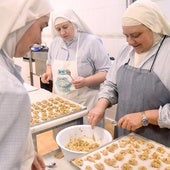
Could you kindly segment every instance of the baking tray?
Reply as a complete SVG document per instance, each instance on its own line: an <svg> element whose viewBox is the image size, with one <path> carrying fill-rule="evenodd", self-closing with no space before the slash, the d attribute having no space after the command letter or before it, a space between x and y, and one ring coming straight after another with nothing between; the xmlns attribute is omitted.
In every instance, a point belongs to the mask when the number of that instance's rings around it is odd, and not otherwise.
<svg viewBox="0 0 170 170"><path fill-rule="evenodd" d="M102 147L82 156L75 159L70 162L79 169L84 170L119 170L170 170L170 148L156 142L143 137L134 133L130 133L129 135L123 136L118 138L114 140L110 143L103 146Z"/></svg>
<svg viewBox="0 0 170 170"><path fill-rule="evenodd" d="M53 121L60 118L65 117L69 115L77 113L86 109L87 109L85 106L81 105L66 99L58 96L54 96L56 97L50 97L46 99L34 102L31 106L31 127L32 127L43 124L48 122Z"/></svg>

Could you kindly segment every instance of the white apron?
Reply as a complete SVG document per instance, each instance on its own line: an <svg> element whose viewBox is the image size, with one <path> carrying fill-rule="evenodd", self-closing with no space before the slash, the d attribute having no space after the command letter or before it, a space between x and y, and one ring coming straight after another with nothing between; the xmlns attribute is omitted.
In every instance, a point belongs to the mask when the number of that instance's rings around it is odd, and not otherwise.
<svg viewBox="0 0 170 170"><path fill-rule="evenodd" d="M153 70L153 67L157 57L158 53L165 38L166 37L164 37L155 55L154 61L153 62L149 70L144 69L140 68L135 68L129 65L129 61L120 67L117 73L117 86L119 97L118 99L119 101L117 109L116 119L118 120L125 115L129 113L141 112L142 111L155 109L159 109L160 106L164 106L165 104L170 102L170 93L169 91L164 85L160 79L155 73ZM139 128L140 129L135 130L135 134L136 133L143 136L147 138L158 142L168 147L170 147L170 129L166 128L159 128L161 127L155 125L149 124L148 126ZM116 126L115 131L115 138L116 138L122 135L125 135L131 132L124 129L118 128Z"/></svg>
<svg viewBox="0 0 170 170"><path fill-rule="evenodd" d="M98 99L98 94L99 90L97 89L93 89L86 87L81 88L79 89L75 89L71 82L72 82L72 78L68 75L67 76L66 70L69 70L71 73L71 75L73 78L74 79L78 77L77 65L77 61L79 44L80 34L78 37L76 51L76 55L75 60L69 61L58 60L54 60L53 64L52 65L53 85L53 92L63 97L73 101L77 103L81 104L87 107L88 110L92 109L96 104ZM84 120L84 123L86 123L86 117Z"/></svg>
<svg viewBox="0 0 170 170"><path fill-rule="evenodd" d="M79 45L80 33L77 40L76 55L75 60L70 61L60 60L54 60L52 66L53 84L53 92L59 95L68 99L76 102L80 104L84 105L89 109L93 108L97 101L98 93L99 90L97 89L91 89L87 87L84 87L79 89L75 89L71 82L72 82L72 78L68 75L66 70L69 70L71 73L71 75L73 78L74 79L78 77L77 65L77 61Z"/></svg>

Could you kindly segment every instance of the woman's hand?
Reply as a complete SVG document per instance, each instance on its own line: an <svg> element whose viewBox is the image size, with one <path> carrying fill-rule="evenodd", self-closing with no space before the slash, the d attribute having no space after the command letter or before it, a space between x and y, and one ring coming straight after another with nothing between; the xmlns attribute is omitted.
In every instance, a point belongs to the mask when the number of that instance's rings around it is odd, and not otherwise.
<svg viewBox="0 0 170 170"><path fill-rule="evenodd" d="M142 127L142 116L141 112L137 112L139 113L131 113L126 115L119 119L118 124L119 127L124 129L134 131L139 128Z"/></svg>
<svg viewBox="0 0 170 170"><path fill-rule="evenodd" d="M46 67L46 71L43 75L42 73L41 80L42 82L48 84L49 84L49 80L52 80L52 69L50 65L47 65Z"/></svg>
<svg viewBox="0 0 170 170"><path fill-rule="evenodd" d="M49 80L51 80L51 74L47 73L44 73L41 77L41 81L46 84L49 84Z"/></svg>
<svg viewBox="0 0 170 170"><path fill-rule="evenodd" d="M104 116L105 111L100 109L99 107L94 107L93 109L89 111L88 116L88 121L90 124L93 129L95 125L101 121Z"/></svg>
<svg viewBox="0 0 170 170"><path fill-rule="evenodd" d="M32 164L32 170L45 170L45 164L41 156L36 152L35 151L35 155L34 160Z"/></svg>
<svg viewBox="0 0 170 170"><path fill-rule="evenodd" d="M95 125L100 122L103 117L104 117L105 111L110 104L109 100L108 100L105 98L100 98L98 101L97 105L95 107L89 111L88 116L88 120L91 125L91 126L93 129Z"/></svg>
<svg viewBox="0 0 170 170"><path fill-rule="evenodd" d="M80 76L76 78L76 79L72 81L72 83L75 87L77 89L81 88L85 86L89 87L90 86L94 86L99 85L103 82L104 82L107 72L101 72L103 71L99 72L87 77L80 77Z"/></svg>
<svg viewBox="0 0 170 170"><path fill-rule="evenodd" d="M82 77L78 77L72 81L72 83L76 89L82 88L82 87L86 86L86 78Z"/></svg>
<svg viewBox="0 0 170 170"><path fill-rule="evenodd" d="M142 113L140 112L136 112L138 113L131 113L126 115L119 119L118 124L119 127L124 129L134 131L139 128L142 127ZM158 110L148 110L144 112L146 113L145 114L150 124L157 125L158 125Z"/></svg>

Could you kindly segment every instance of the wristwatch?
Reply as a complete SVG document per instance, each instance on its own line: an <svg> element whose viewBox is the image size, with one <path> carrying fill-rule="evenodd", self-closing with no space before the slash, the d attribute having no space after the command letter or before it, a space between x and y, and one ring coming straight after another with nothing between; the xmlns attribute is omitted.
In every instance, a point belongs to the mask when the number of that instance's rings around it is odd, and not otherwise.
<svg viewBox="0 0 170 170"><path fill-rule="evenodd" d="M141 112L142 116L142 125L144 126L148 126L149 122L146 116L144 111Z"/></svg>

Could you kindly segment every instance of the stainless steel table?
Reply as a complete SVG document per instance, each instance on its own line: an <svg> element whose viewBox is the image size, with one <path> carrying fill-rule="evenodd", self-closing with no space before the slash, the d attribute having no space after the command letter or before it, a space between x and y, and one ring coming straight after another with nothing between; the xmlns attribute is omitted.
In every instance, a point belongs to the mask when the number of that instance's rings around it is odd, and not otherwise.
<svg viewBox="0 0 170 170"><path fill-rule="evenodd" d="M47 154L43 156L43 157L45 164L50 164L48 163L55 162L56 164L56 166L50 169L51 168L46 168L46 170L65 170L63 169L68 170L78 170L78 168L73 165L63 157L64 158L59 159L55 158L56 151L54 151L52 152Z"/></svg>

